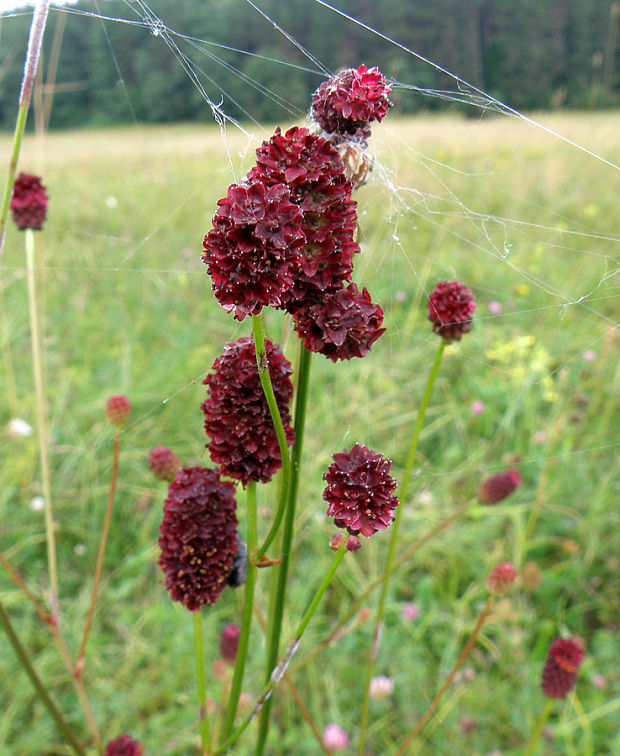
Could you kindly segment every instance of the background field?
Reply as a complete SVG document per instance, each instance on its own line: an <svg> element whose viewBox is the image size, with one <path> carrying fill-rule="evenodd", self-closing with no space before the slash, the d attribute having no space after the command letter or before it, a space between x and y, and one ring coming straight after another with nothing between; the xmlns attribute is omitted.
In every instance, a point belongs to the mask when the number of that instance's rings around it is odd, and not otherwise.
<svg viewBox="0 0 620 756"><path fill-rule="evenodd" d="M519 468L524 482L512 498L493 508L472 507L452 528L426 545L397 573L388 606L377 671L394 679L393 696L372 702L369 754L385 754L413 726L461 651L485 601L484 578L499 560L540 572L540 582L522 580L510 598L498 602L459 681L444 698L441 715L416 754L519 754L544 704L538 683L548 644L559 634L580 635L588 648L575 695L555 709L540 754L579 756L619 753L618 598L618 432L620 393L618 306L620 172L526 122L499 118L471 120L447 117L385 122L372 139L376 164L370 183L358 192L361 246L354 277L384 308L387 331L366 359L338 365L314 356L305 461L285 638L289 636L331 557L321 478L332 454L359 441L392 457L398 478L416 409L436 345L425 315L424 296L442 278L459 278L473 289L477 302L475 328L446 354L423 433L413 493L404 513L402 549L474 493L482 477L511 465ZM249 334L249 323L238 324L216 304L199 254L218 198L251 166L254 148L273 131L271 124L249 136L200 126L148 127L55 134L25 143L20 168L43 173L50 197L48 224L36 237L59 559L63 631L75 652L87 609L109 478L113 435L102 414L109 395L124 391L133 401L132 420L122 437L119 485L98 613L87 655L85 681L106 738L131 731L151 754L186 756L196 744L191 618L168 599L157 564L157 539L166 487L148 472L147 451L159 443L172 447L187 464L208 463L202 421L203 378L225 342ZM1 262L3 367L0 377L0 547L42 597L47 585L43 514L30 506L41 491L36 436L11 438L5 431L12 416L35 422L22 235L10 228ZM350 632L292 674L319 728L334 720L355 735L370 622L354 622ZM0 754L67 754L2 636L0 643L0 696L6 712L0 720ZM356 597L382 570L387 542L380 534L345 562L298 654L300 662ZM4 573L0 591L37 666L78 731L84 731L74 695L46 631ZM619 113L542 117L547 126L620 164ZM272 754L317 754L319 748L284 686L273 707L276 721L268 751ZM241 596L229 589L206 615L208 659L215 659L222 624L239 620ZM278 312L268 314L270 332L294 359L296 338ZM253 698L262 681L262 644L257 626L246 690ZM259 492L265 533L274 489ZM258 602L265 612L270 575L260 573ZM407 622L400 612L407 601L419 606L419 619ZM10 141L0 137L0 166L8 163ZM251 733L234 753L250 753ZM482 414L471 413L473 400L485 402ZM219 698L220 682L211 680L210 695Z"/></svg>

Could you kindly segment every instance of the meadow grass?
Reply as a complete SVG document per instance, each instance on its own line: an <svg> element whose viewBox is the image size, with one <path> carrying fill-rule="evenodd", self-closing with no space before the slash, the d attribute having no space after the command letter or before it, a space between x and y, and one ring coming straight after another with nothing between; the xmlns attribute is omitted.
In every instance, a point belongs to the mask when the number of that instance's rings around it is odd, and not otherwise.
<svg viewBox="0 0 620 756"><path fill-rule="evenodd" d="M396 573L389 597L376 672L394 679L394 694L371 704L368 754L388 754L414 726L460 653L486 599L484 579L499 560L540 571L540 582L522 579L510 597L497 602L460 679L441 701L440 713L410 753L519 755L544 704L538 681L548 646L561 632L581 636L588 648L575 693L555 708L540 753L602 756L620 751L618 652L618 433L620 386L617 280L620 255L617 224L618 170L516 119L425 118L385 122L371 140L376 162L371 182L358 193L361 248L353 278L384 308L387 331L366 359L336 365L315 355L293 562L283 636L288 640L331 559L321 477L335 452L358 441L391 457L397 479L436 343L425 313L425 295L441 278L460 279L475 292L477 308L473 332L447 350L427 416L401 530L401 550L474 494L482 477L512 465L519 468L524 482L512 497L490 509L475 504L452 527L425 545ZM191 617L168 598L157 562L157 540L166 488L148 471L147 451L160 443L171 447L186 464L209 464L199 405L205 394L201 381L225 342L250 334L250 324L235 322L215 301L199 254L218 199L251 166L254 149L271 128L254 137L197 126L135 128L50 134L43 145L26 138L20 168L42 173L50 196L48 223L36 239L63 633L76 654L87 610L112 461L113 429L105 423L104 406L109 395L123 391L133 401L132 419L123 433L115 510L84 678L104 740L129 731L157 756L184 756L197 747ZM30 356L23 237L10 227L0 268L5 318L0 417L0 548L40 596L47 590L43 515L29 504L41 492L36 436L11 438L4 431L14 415L36 424ZM320 730L333 720L355 735L371 622L354 621L351 631L303 665L302 661L383 567L388 539L378 534L342 566L292 665L293 678ZM8 756L68 753L2 636L0 752ZM39 671L78 733L86 733L74 694L46 629L4 572L1 594ZM620 164L618 114L543 116L548 126ZM320 751L284 684L276 697L268 753L310 755ZM208 662L217 658L220 628L240 618L241 592L229 590L204 614ZM255 630L245 688L252 698L261 688L263 643ZM268 330L293 360L296 338L279 312L267 314ZM277 489L272 484L259 492L260 532L266 534ZM259 573L257 603L266 613L270 581L268 571ZM401 608L412 600L420 607L417 621L404 621ZM230 753L251 753L252 731ZM0 136L0 163L7 162L11 139ZM218 701L221 683L211 676L208 694ZM15 397L7 378L8 352L16 379ZM482 414L470 412L473 400L485 402ZM376 591L363 605L375 607Z"/></svg>

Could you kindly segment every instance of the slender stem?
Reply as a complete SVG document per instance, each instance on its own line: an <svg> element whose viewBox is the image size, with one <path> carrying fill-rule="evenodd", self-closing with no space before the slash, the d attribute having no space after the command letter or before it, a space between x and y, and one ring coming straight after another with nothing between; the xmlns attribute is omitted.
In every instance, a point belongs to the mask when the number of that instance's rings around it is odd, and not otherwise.
<svg viewBox="0 0 620 756"><path fill-rule="evenodd" d="M388 571L384 570L378 577L369 584L366 588L350 605L347 610L332 628L328 636L315 646L299 665L305 664L331 642L347 622L352 618L363 601L376 588L381 585ZM404 550L392 563L391 574L402 564L409 559L415 551L432 537L449 526L452 522L472 504L473 500L464 503L458 507L449 515L440 521Z"/></svg>
<svg viewBox="0 0 620 756"><path fill-rule="evenodd" d="M358 749L358 756L364 756L366 731L368 719L370 685L378 652L380 634L390 577L395 556L399 529L403 509L402 505L397 507L394 521L392 527L387 562L380 596L376 614L372 640L367 666L360 722L360 731ZM428 378L411 439L402 480L398 490L400 502L406 501L410 477L421 431L435 380L438 373L445 346L445 342L441 337L433 365Z"/></svg>
<svg viewBox="0 0 620 756"><path fill-rule="evenodd" d="M51 589L50 604L53 616L57 619L58 607L58 588L56 554L50 479L50 472L47 451L47 432L45 412L42 370L41 365L36 291L34 269L34 231L28 227L25 231L25 242L29 303L29 312L31 333L32 355L36 396L38 439L41 465L43 489L45 501L45 519L48 562Z"/></svg>
<svg viewBox="0 0 620 756"><path fill-rule="evenodd" d="M266 702L270 699L274 689L284 676L292 659L298 648L303 634L346 552L344 541L335 555L329 568L302 619L299 624L293 639L288 645L285 657L274 669L268 682L263 689L251 713L229 738L214 751L214 756L222 753L236 741L262 709Z"/></svg>
<svg viewBox="0 0 620 756"><path fill-rule="evenodd" d="M297 391L294 422L295 440L292 451L292 469L282 541L282 554L277 580L273 614L270 618L270 634L267 655L267 680L277 663L290 561L292 548L296 504L300 474L310 377L311 353L303 347L299 353L297 377ZM263 752L269 727L269 721L272 703L270 698L262 710L255 756L260 756Z"/></svg>
<svg viewBox="0 0 620 756"><path fill-rule="evenodd" d="M50 625L55 624L53 617L47 612L43 608L36 598L28 588L17 571L10 564L2 552L0 552L0 562L9 573L14 581L23 592L33 605L43 622Z"/></svg>
<svg viewBox="0 0 620 756"><path fill-rule="evenodd" d="M206 704L206 684L204 660L203 640L202 631L202 617L200 608L193 612L194 640L195 662L196 666L198 706L201 737L202 749L203 756L206 756L210 751L210 743L209 720Z"/></svg>
<svg viewBox="0 0 620 756"><path fill-rule="evenodd" d="M52 717L66 740L70 743L76 754L80 756L85 756L84 751L53 700L48 693L35 671L25 650L13 628L8 615L0 600L0 620L20 662L30 679L38 695Z"/></svg>
<svg viewBox="0 0 620 756"><path fill-rule="evenodd" d="M288 671L283 676L299 708L302 715L311 729L321 750L328 756L332 756L332 752L325 746L322 736L291 677ZM254 611L261 626L265 634L267 634L267 624L259 607L255 606Z"/></svg>
<svg viewBox="0 0 620 756"><path fill-rule="evenodd" d="M76 663L76 673L80 675L84 664L84 654L93 619L97 594L100 581L104 556L106 548L114 501L117 477L120 440L120 433L118 428L115 433L113 459L108 501L100 541L96 564L94 581L89 609L85 625L82 639Z"/></svg>
<svg viewBox="0 0 620 756"><path fill-rule="evenodd" d="M448 688L452 683L458 671L464 662L474 644L477 636L490 611L494 601L494 596L490 595L488 598L484 608L462 652L445 681L429 705L421 718L413 730L407 737L398 750L395 756L403 756L407 751L408 747L422 729L429 718L435 710L438 702Z"/></svg>
<svg viewBox="0 0 620 756"><path fill-rule="evenodd" d="M1 329L0 338L6 383L7 400L12 416L19 417L19 406L17 398L17 394L10 343L8 332L8 325L4 303L4 292L3 287L0 283L0 311Z"/></svg>
<svg viewBox="0 0 620 756"><path fill-rule="evenodd" d="M265 345L262 314L252 316L252 320L257 364L259 376L265 397L269 407L277 438L282 462L282 474L281 493L276 510L276 514L269 531L262 545L254 555L249 552L257 563L262 558L271 544L278 530L283 518L286 505L288 488L290 477L290 463L287 440L276 399L270 379L269 366Z"/></svg>
<svg viewBox="0 0 620 756"><path fill-rule="evenodd" d="M17 164L28 113L34 79L39 59L40 49L47 18L50 0L38 0L33 14L20 93L17 117L13 140L13 145L2 203L0 210L0 258L1 260L4 242L6 221L14 182Z"/></svg>
<svg viewBox="0 0 620 756"><path fill-rule="evenodd" d="M552 699L548 698L547 697L545 706L540 718L522 756L531 756L534 752L538 741L550 714L552 706Z"/></svg>
<svg viewBox="0 0 620 756"><path fill-rule="evenodd" d="M254 601L254 593L257 574L257 567L248 558L244 602L241 623L241 628L228 705L222 731L222 736L224 740L228 738L232 732L240 696L248 651ZM257 540L257 517L256 484L253 480L247 483L247 513L248 521L247 544L249 555L256 548Z"/></svg>
<svg viewBox="0 0 620 756"><path fill-rule="evenodd" d="M70 675L86 720L92 735L99 748L101 741L100 734L93 716L83 683L79 677L74 674L74 667L65 643L57 624L52 616L44 610L38 601L25 584L18 573L14 570L4 555L0 551L0 561L7 570L15 582L25 594L34 606L42 621L49 625L55 641L66 668Z"/></svg>

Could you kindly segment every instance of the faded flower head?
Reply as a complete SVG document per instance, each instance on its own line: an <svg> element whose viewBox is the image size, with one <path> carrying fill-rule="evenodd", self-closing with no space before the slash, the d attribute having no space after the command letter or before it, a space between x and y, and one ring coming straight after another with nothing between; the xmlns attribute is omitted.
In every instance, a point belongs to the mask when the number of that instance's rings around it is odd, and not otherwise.
<svg viewBox="0 0 620 756"><path fill-rule="evenodd" d="M170 482L174 480L176 473L181 466L181 463L179 459L170 448L159 445L149 451L148 459L150 468L156 477L161 480L166 480Z"/></svg>
<svg viewBox="0 0 620 756"><path fill-rule="evenodd" d="M106 747L105 756L142 756L143 752L141 744L128 735L126 734L118 737L113 740L108 742Z"/></svg>
<svg viewBox="0 0 620 756"><path fill-rule="evenodd" d="M237 549L232 568L227 578L227 584L233 588L237 588L246 582L247 572L247 561L248 557L247 550L247 546L238 531L236 537L237 545Z"/></svg>
<svg viewBox="0 0 620 756"><path fill-rule="evenodd" d="M438 334L447 341L460 340L463 334L469 332L475 307L473 295L469 288L457 281L451 282L444 281L439 283L429 297L428 304L428 318L433 324L433 331Z"/></svg>
<svg viewBox="0 0 620 756"><path fill-rule="evenodd" d="M131 403L127 396L122 394L111 395L107 402L105 411L107 420L113 425L117 427L121 427L125 425L129 416L131 408Z"/></svg>
<svg viewBox="0 0 620 756"><path fill-rule="evenodd" d="M284 184L290 189L290 200L302 210L301 228L305 238L299 271L295 274L293 287L282 296L284 305L292 312L304 307L308 297L341 288L343 282L351 279L354 253L360 250L354 239L357 221L356 204L351 198L352 187L345 177L344 165L338 153L328 140L309 133L306 128L292 127L283 136L278 128L273 136L256 150L257 164L249 173L248 180L259 180L268 187Z"/></svg>
<svg viewBox="0 0 620 756"><path fill-rule="evenodd" d="M359 538L355 535L349 535L345 543L345 547L348 552L355 552L361 549L361 542Z"/></svg>
<svg viewBox="0 0 620 756"><path fill-rule="evenodd" d="M335 751L347 749L349 734L336 723L330 723L325 726L323 737L323 743L328 748Z"/></svg>
<svg viewBox="0 0 620 756"><path fill-rule="evenodd" d="M220 654L224 661L231 665L235 664L240 634L240 626L236 624L227 624L223 629L220 638Z"/></svg>
<svg viewBox="0 0 620 756"><path fill-rule="evenodd" d="M370 682L369 694L372 699L381 699L389 697L393 693L394 687L394 683L392 679L384 675L380 675L372 678Z"/></svg>
<svg viewBox="0 0 620 756"><path fill-rule="evenodd" d="M333 462L323 476L327 484L322 497L328 504L327 515L335 518L336 526L346 528L351 535L361 534L368 537L378 530L385 529L389 526L394 518L394 510L398 503L398 498L392 495L396 487L396 482L389 473L392 464L390 460L362 445L356 443L350 452L346 450L333 455Z"/></svg>
<svg viewBox="0 0 620 756"><path fill-rule="evenodd" d="M207 446L212 460L222 466L222 473L242 481L244 485L250 480L267 482L281 466L281 456L269 409L261 385L257 366L253 338L245 337L225 345L222 356L216 359L212 367L213 372L208 375L203 382L207 387L207 397L201 405L204 415L204 428L211 440ZM290 375L293 369L278 345L267 339L265 345L271 381L288 442L292 444L294 440L294 432L290 425L289 405L293 390Z"/></svg>
<svg viewBox="0 0 620 756"><path fill-rule="evenodd" d="M365 65L361 65L357 69L351 68L342 71L321 84L312 97L312 115L323 130L329 134L335 133L342 136L354 136L363 140L369 136L371 121L381 121L393 103L389 99L391 87L377 67L367 69Z"/></svg>
<svg viewBox="0 0 620 756"><path fill-rule="evenodd" d="M373 303L366 288L359 291L354 282L309 306L307 310L295 313L295 330L302 339L305 347L308 351L321 353L334 362L355 357L364 357L369 351L374 343L386 330L381 327L383 320L383 312L380 306Z"/></svg>
<svg viewBox="0 0 620 756"><path fill-rule="evenodd" d="M493 595L500 596L508 592L516 579L517 573L511 562L504 562L497 565L491 572L487 578L486 583L487 590Z"/></svg>
<svg viewBox="0 0 620 756"><path fill-rule="evenodd" d="M543 671L541 683L543 692L550 698L564 698L575 685L577 677L577 671L582 662L584 654L583 646L580 640L576 638L569 639L556 639L551 645Z"/></svg>
<svg viewBox="0 0 620 756"><path fill-rule="evenodd" d="M165 583L172 599L183 603L191 610L196 610L205 604L213 604L225 586L227 578L232 568L237 547L237 528L235 490L233 483L221 481L219 470L199 467L190 467L179 470L173 483L169 486L167 498L164 503L164 515L160 530L161 536L158 541L161 551L158 563L166 575Z"/></svg>
<svg viewBox="0 0 620 756"><path fill-rule="evenodd" d="M487 505L498 503L507 497L517 488L521 481L521 474L515 469L511 469L496 474L483 481L478 490L478 497L480 502Z"/></svg>
<svg viewBox="0 0 620 756"><path fill-rule="evenodd" d="M13 215L13 219L20 231L29 228L36 230L41 230L46 217L48 198L45 188L40 177L21 172L14 183L10 207Z"/></svg>
<svg viewBox="0 0 620 756"><path fill-rule="evenodd" d="M301 252L305 239L301 226L302 214L298 207L291 202L288 188L282 183L267 188L259 179L245 183L234 184L229 187L227 196L218 202L218 210L213 219L213 229L204 237L202 258L212 279L216 298L227 310L234 310L236 319L241 320L247 315L258 314L265 305L281 306L283 296L293 285L293 277L301 262Z"/></svg>

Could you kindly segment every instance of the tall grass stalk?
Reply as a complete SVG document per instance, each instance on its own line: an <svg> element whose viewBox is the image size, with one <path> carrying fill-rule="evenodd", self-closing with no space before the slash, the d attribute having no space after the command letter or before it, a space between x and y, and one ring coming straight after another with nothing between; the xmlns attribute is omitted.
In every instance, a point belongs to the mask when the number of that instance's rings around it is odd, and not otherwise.
<svg viewBox="0 0 620 756"><path fill-rule="evenodd" d="M85 756L85 753L71 729L64 719L60 711L36 673L30 661L29 657L13 627L9 617L1 601L0 602L0 621L23 667L31 681L40 699L54 720L63 736L78 756Z"/></svg>
<svg viewBox="0 0 620 756"><path fill-rule="evenodd" d="M29 313L31 336L32 358L35 384L38 438L41 467L43 491L45 502L45 520L48 563L51 592L50 597L50 604L54 619L58 620L58 585L56 551L52 506L50 472L47 449L48 436L47 432L40 343L37 310L37 298L34 265L34 231L28 227L25 231L25 244L29 302Z"/></svg>
<svg viewBox="0 0 620 756"><path fill-rule="evenodd" d="M378 653L380 634L388 588L393 564L395 557L400 522L402 517L403 503L407 499L409 482L415 456L417 451L418 443L435 380L439 370L446 342L441 338L427 382L413 431L401 485L398 490L400 503L396 510L394 521L392 525L388 555L381 592L375 618L371 647L369 651L361 713L358 752L359 756L364 756L366 731L368 721L370 684L373 676L375 663Z"/></svg>
<svg viewBox="0 0 620 756"><path fill-rule="evenodd" d="M198 710L202 749L202 756L207 756L210 751L210 731L209 718L206 703L206 686L205 667L203 643L201 607L193 611L194 643L195 662L197 681L197 688Z"/></svg>
<svg viewBox="0 0 620 756"><path fill-rule="evenodd" d="M34 11L31 25L23 75L18 104L18 110L11 155L7 177L0 213L0 260L2 257L6 222L15 175L30 103L32 91L40 54L40 50L49 10L50 0L38 0Z"/></svg>

